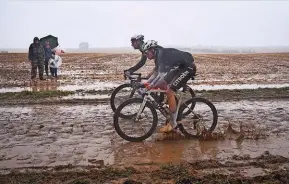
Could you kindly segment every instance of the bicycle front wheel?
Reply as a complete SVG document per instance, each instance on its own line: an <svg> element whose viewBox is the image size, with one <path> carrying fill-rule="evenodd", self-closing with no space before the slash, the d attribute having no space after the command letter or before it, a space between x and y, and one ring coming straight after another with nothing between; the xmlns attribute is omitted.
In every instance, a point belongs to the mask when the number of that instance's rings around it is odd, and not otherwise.
<svg viewBox="0 0 289 184"><path fill-rule="evenodd" d="M135 142L140 142L145 140L151 136L154 132L157 126L158 118L156 110L150 102L147 102L143 107L143 99L139 98L131 98L120 105L116 110L114 116L114 125L115 129L119 136L128 141ZM137 117L138 112L141 114ZM132 117L128 118L125 117Z"/></svg>
<svg viewBox="0 0 289 184"><path fill-rule="evenodd" d="M201 134L205 131L207 133L212 133L216 127L218 119L218 115L217 111L215 107L209 100L202 98L197 97L188 100L182 104L179 110L178 117L179 124L178 126L180 130L186 137L191 138L199 138ZM189 115L184 116L182 112L190 111ZM194 108L192 109L191 103L192 104L194 104Z"/></svg>
<svg viewBox="0 0 289 184"><path fill-rule="evenodd" d="M122 103L127 100L131 98L141 97L140 96L136 91L137 89L132 86L132 84L128 83L127 84L123 84L114 89L114 90L111 95L110 99L110 103L111 109L115 112L117 107ZM156 98L154 99L159 102L163 101L164 99L164 94L162 93L159 94L151 93L152 96ZM126 118L131 118L129 117L128 117Z"/></svg>
<svg viewBox="0 0 289 184"><path fill-rule="evenodd" d="M132 84L126 83L128 84L123 84L114 89L114 90L111 95L110 102L111 108L115 113L116 108L123 102L126 100L131 98L135 96L136 89L134 88L133 88Z"/></svg>

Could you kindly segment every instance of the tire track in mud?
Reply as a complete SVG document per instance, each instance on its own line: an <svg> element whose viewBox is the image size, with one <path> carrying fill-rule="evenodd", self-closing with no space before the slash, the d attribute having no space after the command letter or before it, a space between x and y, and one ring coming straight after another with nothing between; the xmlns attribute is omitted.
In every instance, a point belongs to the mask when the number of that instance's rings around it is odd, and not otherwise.
<svg viewBox="0 0 289 184"><path fill-rule="evenodd" d="M17 107L13 106L4 106L0 107L0 147L1 151L0 160L0 168L8 168L38 166L52 166L65 164L82 165L95 165L114 164L121 165L138 164L155 162L160 163L188 161L193 161L203 159L225 159L234 155L245 154L256 156L263 152L268 151L273 154L280 154L288 158L289 144L287 133L289 128L288 121L288 116L289 112L287 108L289 100L277 100L259 101L241 100L243 101L225 102L214 102L219 114L219 122L216 131L225 132L230 122L234 129L238 130L242 121L243 130L249 135L244 139L237 141L233 138L231 139L206 141L190 140L168 141L146 141L142 143L132 143L124 141L115 133L112 120L113 113L108 104L85 105L81 104L77 105L37 105L21 106ZM253 135L257 133L264 135L261 139L257 140ZM153 137L160 136L156 132ZM165 122L160 119L160 123Z"/></svg>

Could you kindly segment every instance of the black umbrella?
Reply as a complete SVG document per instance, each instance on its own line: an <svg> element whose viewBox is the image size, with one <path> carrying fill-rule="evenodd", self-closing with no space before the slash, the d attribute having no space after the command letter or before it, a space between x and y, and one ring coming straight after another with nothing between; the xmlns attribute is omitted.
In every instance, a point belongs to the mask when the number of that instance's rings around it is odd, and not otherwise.
<svg viewBox="0 0 289 184"><path fill-rule="evenodd" d="M48 41L49 41L50 47L52 49L53 49L59 45L58 40L58 38L54 36L50 35L47 36L40 39L40 43L43 45L45 45L45 42Z"/></svg>

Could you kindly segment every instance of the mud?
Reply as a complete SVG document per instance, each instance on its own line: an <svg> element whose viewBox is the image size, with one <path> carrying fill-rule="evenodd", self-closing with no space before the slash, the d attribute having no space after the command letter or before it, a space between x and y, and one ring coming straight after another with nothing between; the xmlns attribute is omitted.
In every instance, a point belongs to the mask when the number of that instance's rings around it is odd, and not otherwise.
<svg viewBox="0 0 289 184"><path fill-rule="evenodd" d="M98 90L94 89L90 90L84 89L73 91L47 90L32 91L10 92L0 93L0 99L2 105L17 105L50 104L58 104L62 103L71 104L84 104L107 103L110 99L112 89L100 89ZM194 90L196 96L201 97L208 99L213 102L229 101L250 100L259 100L288 99L289 97L289 88L288 87L284 88L268 88L248 89L238 90L240 89L230 90L225 89L221 90ZM189 98L186 97L184 100Z"/></svg>
<svg viewBox="0 0 289 184"><path fill-rule="evenodd" d="M194 55L196 64L198 68L196 80L189 83L196 85L215 85L238 84L281 84L288 83L288 69L289 71L288 53L273 53L271 54L198 54ZM60 74L59 86L70 85L92 85L96 82L123 82L123 70L128 68L137 62L140 56L133 54L75 54L71 54L62 54L63 62ZM0 55L0 64L1 68L0 77L0 87L30 87L30 64L27 60L27 54L19 53L4 53ZM153 69L153 61L149 61L139 72L146 74Z"/></svg>
<svg viewBox="0 0 289 184"><path fill-rule="evenodd" d="M12 183L33 183L78 184L101 183L172 183L178 184L179 183L237 183L273 183L284 184L289 182L289 174L288 170L279 168L277 167L289 163L286 159L276 161L275 164L268 167L263 167L261 163L267 159L253 158L246 164L238 163L218 164L209 164L215 162L214 160L206 161L201 161L197 163L191 163L185 162L180 164L146 165L130 167L106 167L99 169L95 167L82 167L74 168L70 165L52 168L48 167L37 168L38 171L32 168L28 168L20 170L15 170L7 175L0 175L0 182L9 184ZM195 166L203 164L212 166L214 170L202 167L202 169ZM264 153L259 157L270 157L274 158L274 156L269 153ZM246 175L246 171L250 171L250 174ZM219 167L213 167L216 165Z"/></svg>
<svg viewBox="0 0 289 184"><path fill-rule="evenodd" d="M128 54L66 54L62 55L64 61L59 79L49 79L45 81L30 81L30 64L26 62L27 54L0 54L0 63L1 67L0 78L0 174L0 183L136 183L288 183L289 155L288 80L288 53L273 54L257 54L199 55L195 56L198 67L198 77L190 84L198 96L204 97L212 101L218 110L219 118L218 124L214 134L202 137L198 140L191 140L171 134L159 134L159 129L165 122L164 118L159 114L159 126L151 138L141 143L134 143L128 142L119 137L113 127L113 113L108 103L108 99L113 88L124 82L122 74L123 70L135 63L139 56ZM149 62L140 72L146 73L154 66Z"/></svg>
<svg viewBox="0 0 289 184"><path fill-rule="evenodd" d="M225 159L234 155L244 154L248 154L252 157L269 150L271 154L277 154L288 157L289 146L287 133L289 129L288 123L288 101L281 100L277 101L253 101L245 100L236 102L216 102L215 105L218 110L219 116L219 122L215 132L227 133L225 139L206 141L190 140L168 141L155 141L160 134L155 132L152 140L141 143L130 143L123 140L115 133L112 121L113 113L108 104L88 105L50 105L14 106L0 107L1 143L1 157L0 168L10 168L40 166L53 166L65 164L82 165L94 165L92 159L95 161L103 160L104 165L129 165L147 163L165 163L169 162L178 163L182 161L189 161L207 159ZM238 133L227 131L230 123L233 129ZM243 138L238 140L241 124L242 130ZM160 114L159 126L164 125Z"/></svg>

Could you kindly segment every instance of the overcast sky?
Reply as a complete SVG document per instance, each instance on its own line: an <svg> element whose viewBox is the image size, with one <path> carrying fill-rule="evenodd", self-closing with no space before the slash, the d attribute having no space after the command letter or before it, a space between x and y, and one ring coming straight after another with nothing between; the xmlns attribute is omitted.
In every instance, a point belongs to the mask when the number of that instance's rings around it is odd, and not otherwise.
<svg viewBox="0 0 289 184"><path fill-rule="evenodd" d="M56 35L59 39L59 43L62 48L77 48L80 42L85 41L89 42L90 47L109 47L130 46L130 37L137 33L145 34L145 39L154 39L164 46L169 45L188 46L202 44L202 45L225 46L266 46L289 45L289 1L231 1L141 1L46 1L0 0L0 48L27 48L32 41L34 36L43 37L49 34Z"/></svg>

